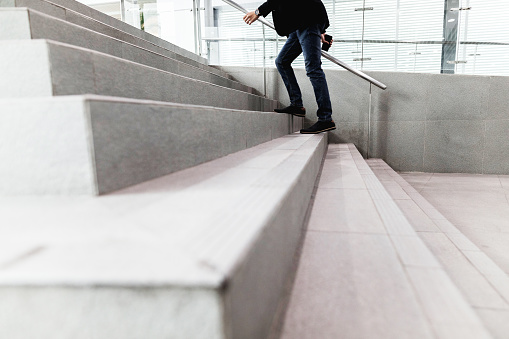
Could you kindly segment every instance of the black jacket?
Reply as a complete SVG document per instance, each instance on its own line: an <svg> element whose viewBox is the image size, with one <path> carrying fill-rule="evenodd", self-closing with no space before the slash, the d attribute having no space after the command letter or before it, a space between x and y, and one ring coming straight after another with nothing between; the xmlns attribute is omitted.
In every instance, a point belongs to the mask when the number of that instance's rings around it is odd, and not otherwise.
<svg viewBox="0 0 509 339"><path fill-rule="evenodd" d="M259 7L260 14L265 17L271 12L272 12L274 23L277 33L281 36L287 36L295 30L307 27L313 24L322 24L323 28L322 33L325 33L325 29L329 27L329 22L326 10L321 0L268 0Z"/></svg>

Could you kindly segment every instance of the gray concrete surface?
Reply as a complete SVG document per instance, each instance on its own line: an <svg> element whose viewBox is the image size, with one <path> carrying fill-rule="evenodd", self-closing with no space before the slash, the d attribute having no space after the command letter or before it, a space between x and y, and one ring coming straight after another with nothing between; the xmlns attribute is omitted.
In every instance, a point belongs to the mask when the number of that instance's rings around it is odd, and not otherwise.
<svg viewBox="0 0 509 339"><path fill-rule="evenodd" d="M414 186L419 192L425 198L465 235L505 271L509 275L509 177L494 175L443 174L435 173L401 173L402 177Z"/></svg>
<svg viewBox="0 0 509 339"><path fill-rule="evenodd" d="M5 338L141 338L234 338L257 339L266 337L303 231L304 217L311 195L327 145L327 135L310 135L292 134L210 162L101 197L0 197L0 233L10 235L0 240L0 337Z"/></svg>
<svg viewBox="0 0 509 339"><path fill-rule="evenodd" d="M4 23L0 29L0 40L33 39L46 39L60 42L104 53L165 71L218 85L248 92L253 89L230 79L224 75L218 75L217 69L212 67L197 67L188 63L177 60L174 53L144 40L127 35L115 34L106 35L97 27L85 27L41 13L31 9L23 9L17 8L9 9L0 7L0 14ZM94 25L99 25L98 21L90 20Z"/></svg>
<svg viewBox="0 0 509 339"><path fill-rule="evenodd" d="M0 173L9 179L2 182L0 189L2 195L51 194L90 195L106 193L206 162L283 136L300 129L302 125L302 118L294 118L285 114L232 110L192 105L183 105L98 96L59 97L1 100L0 128L3 141L0 146Z"/></svg>
<svg viewBox="0 0 509 339"><path fill-rule="evenodd" d="M327 153L313 203L294 285L289 298L289 303L280 334L281 339L350 338L441 338L445 339L470 338L491 338L480 319L448 276L443 267L424 244L396 204L353 145L331 144Z"/></svg>
<svg viewBox="0 0 509 339"><path fill-rule="evenodd" d="M0 70L2 74L0 97L6 98L15 97L30 97L48 95L96 94L140 99L144 99L245 110L266 110L271 112L277 105L276 101L257 95L182 76L105 54L61 43L44 40L16 40L12 41L0 41L3 52L0 56Z"/></svg>
<svg viewBox="0 0 509 339"><path fill-rule="evenodd" d="M382 72L365 72L388 86L385 92L373 86L372 119L369 157L383 158L394 170L450 173L509 174L509 97L505 94L509 89L509 77ZM333 108L333 117L338 127L331 135L331 142L353 142L366 157L368 138L369 84L346 71L326 69L325 73L329 84ZM263 92L263 69L224 66L222 68L244 83ZM296 74L303 93L304 103L308 111L307 125L315 121L316 105L312 88L303 69L297 69ZM267 68L267 92L269 97L278 99L284 104L289 104L287 93L275 68Z"/></svg>
<svg viewBox="0 0 509 339"><path fill-rule="evenodd" d="M482 320L494 338L501 339L507 338L509 318L509 276L479 247L467 238L458 227L430 204L419 192L380 159L371 159L367 161L377 176L401 209L421 238L444 267L447 273L460 290ZM496 188L497 179L486 176L477 176L476 182L470 188L475 190L483 181L490 184L488 190ZM461 187L455 184L458 175L447 175L453 179L449 181L442 181L443 188L449 198L449 192ZM421 186L419 174L404 174L411 181L416 178L419 186ZM485 224L480 222L479 227Z"/></svg>

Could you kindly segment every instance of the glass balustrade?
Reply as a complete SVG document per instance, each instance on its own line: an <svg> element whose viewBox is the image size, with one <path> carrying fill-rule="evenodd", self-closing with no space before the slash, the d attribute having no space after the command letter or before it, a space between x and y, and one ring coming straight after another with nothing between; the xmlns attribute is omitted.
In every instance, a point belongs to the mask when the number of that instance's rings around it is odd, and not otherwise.
<svg viewBox="0 0 509 339"><path fill-rule="evenodd" d="M505 23L509 14L509 5L495 0L428 0L424 2L417 0L322 0L328 11L331 25L327 32L334 36L335 42L329 52L333 56L360 70L407 72L464 74L509 75L509 26ZM261 67L272 65L285 39L259 23L248 26L242 20L243 14L220 0L121 0L106 2L102 0L80 0L85 4L186 49L208 58L211 64ZM264 1L238 0L239 4L250 11L256 8ZM324 59L324 68L338 67L329 61ZM303 58L295 60L295 67L304 67ZM268 21L273 20L269 14Z"/></svg>
<svg viewBox="0 0 509 339"><path fill-rule="evenodd" d="M161 38L190 51L200 54L200 50L197 50L195 32L195 13L200 13L202 18L205 12L202 5L199 11L192 11L196 1L190 0L116 0L112 1L98 0L80 0L80 2L102 12L125 22L146 32Z"/></svg>

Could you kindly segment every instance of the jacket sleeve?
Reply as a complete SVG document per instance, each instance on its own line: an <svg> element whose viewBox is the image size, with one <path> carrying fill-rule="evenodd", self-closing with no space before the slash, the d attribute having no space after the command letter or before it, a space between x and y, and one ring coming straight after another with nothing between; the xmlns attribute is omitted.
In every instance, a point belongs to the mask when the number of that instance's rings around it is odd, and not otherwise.
<svg viewBox="0 0 509 339"><path fill-rule="evenodd" d="M259 7L258 9L260 13L263 17L266 17L269 13L275 9L276 9L277 1L278 0L268 0Z"/></svg>

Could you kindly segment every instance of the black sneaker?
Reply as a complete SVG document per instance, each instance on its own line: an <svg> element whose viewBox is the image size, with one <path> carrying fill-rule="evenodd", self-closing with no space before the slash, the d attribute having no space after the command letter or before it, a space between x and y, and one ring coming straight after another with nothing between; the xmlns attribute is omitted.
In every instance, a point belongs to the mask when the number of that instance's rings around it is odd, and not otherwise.
<svg viewBox="0 0 509 339"><path fill-rule="evenodd" d="M336 125L335 125L334 121L319 121L310 127L305 129L301 129L300 132L302 134L316 134L327 131L334 130L336 129Z"/></svg>
<svg viewBox="0 0 509 339"><path fill-rule="evenodd" d="M301 117L305 117L306 111L304 107L290 106L280 109L274 109L275 112L280 113L284 113L291 114L295 116Z"/></svg>

